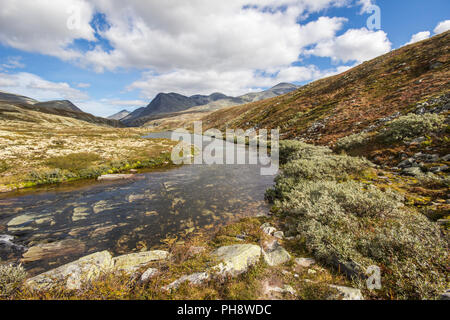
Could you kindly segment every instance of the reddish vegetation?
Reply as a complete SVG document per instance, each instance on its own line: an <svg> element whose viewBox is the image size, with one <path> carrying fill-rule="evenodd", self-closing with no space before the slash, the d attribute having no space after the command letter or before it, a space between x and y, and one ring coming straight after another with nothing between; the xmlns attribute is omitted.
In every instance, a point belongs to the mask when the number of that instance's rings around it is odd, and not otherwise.
<svg viewBox="0 0 450 320"><path fill-rule="evenodd" d="M381 118L389 116L397 112L408 113L419 101L450 91L449 75L450 31L427 40L404 47L360 65L344 73L314 82L286 95L263 101L225 109L212 113L203 119L206 127L223 129L227 128L280 128L283 138L303 138L311 143L330 144L340 138L362 130Z"/></svg>

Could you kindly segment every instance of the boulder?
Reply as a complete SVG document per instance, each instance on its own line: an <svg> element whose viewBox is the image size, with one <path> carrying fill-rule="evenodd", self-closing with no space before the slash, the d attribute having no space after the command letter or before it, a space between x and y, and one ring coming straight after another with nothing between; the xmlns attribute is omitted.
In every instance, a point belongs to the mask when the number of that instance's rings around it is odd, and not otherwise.
<svg viewBox="0 0 450 320"><path fill-rule="evenodd" d="M70 263L44 273L29 279L26 281L26 285L32 289L37 290L48 290L60 283L64 284L67 289L72 290L81 289L82 283L92 281L98 278L101 274L109 272L113 269L113 262L111 254L107 251L97 252Z"/></svg>
<svg viewBox="0 0 450 320"><path fill-rule="evenodd" d="M266 263L270 266L277 266L285 263L289 261L291 258L290 254L282 247L278 246L275 250L268 252L267 253L263 251L263 256Z"/></svg>
<svg viewBox="0 0 450 320"><path fill-rule="evenodd" d="M126 273L132 273L136 271L140 268L147 265L151 262L156 261L168 259L170 256L169 252L160 250L154 250L156 251L151 251L135 253L120 256L113 258L114 269L118 271L122 271Z"/></svg>
<svg viewBox="0 0 450 320"><path fill-rule="evenodd" d="M278 232L274 232L273 236L278 239L283 239L284 237L284 232L282 231L276 231Z"/></svg>
<svg viewBox="0 0 450 320"><path fill-rule="evenodd" d="M245 244L241 245L234 245L221 247L212 254L218 259L223 262L213 268L218 274L223 275L230 275L235 276L247 271L249 267L255 264L259 261L261 254L261 249L259 246L250 244Z"/></svg>

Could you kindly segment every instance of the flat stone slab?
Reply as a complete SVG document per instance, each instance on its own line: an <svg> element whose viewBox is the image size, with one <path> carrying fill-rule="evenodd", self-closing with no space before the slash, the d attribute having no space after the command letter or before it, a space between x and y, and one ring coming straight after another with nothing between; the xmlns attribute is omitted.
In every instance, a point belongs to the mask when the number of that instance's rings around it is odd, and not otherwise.
<svg viewBox="0 0 450 320"><path fill-rule="evenodd" d="M141 252L124 255L113 258L114 269L118 271L123 271L127 273L132 273L136 271L140 268L147 265L149 263L154 261L167 260L170 256L169 252L161 250L155 250L153 251Z"/></svg>
<svg viewBox="0 0 450 320"><path fill-rule="evenodd" d="M97 178L98 181L115 181L122 180L131 179L136 176L133 174L106 174L108 175L103 175Z"/></svg>

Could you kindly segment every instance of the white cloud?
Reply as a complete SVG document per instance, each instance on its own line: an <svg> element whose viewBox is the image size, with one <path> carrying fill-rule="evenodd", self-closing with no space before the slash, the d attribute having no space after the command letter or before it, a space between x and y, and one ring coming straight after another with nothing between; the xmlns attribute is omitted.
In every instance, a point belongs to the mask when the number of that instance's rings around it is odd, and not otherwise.
<svg viewBox="0 0 450 320"><path fill-rule="evenodd" d="M65 60L76 58L81 56L80 52L67 47L76 39L95 40L94 31L89 24L93 16L94 10L93 6L84 0L60 0L56 1L40 0L2 0L0 14L0 43L21 50L40 53L55 56ZM79 19L79 27L70 29L68 26L69 19L73 16L74 12Z"/></svg>
<svg viewBox="0 0 450 320"><path fill-rule="evenodd" d="M385 32L383 31L370 31L365 28L360 29L352 29L348 30L342 35L332 39L321 42L314 48L308 51L307 53L322 57L330 57L336 62L340 61L345 63L351 61L363 62L371 59L388 52L391 50L391 44Z"/></svg>
<svg viewBox="0 0 450 320"><path fill-rule="evenodd" d="M224 1L196 0L185 1L179 0L131 0L127 1L111 0L61 0L57 1L39 0L2 0L2 9L0 13L0 43L22 50L42 53L73 61L80 65L98 72L123 68L133 68L143 71L142 78L128 86L129 90L140 89L142 98L150 99L159 92L175 91L186 94L207 93L222 91L227 94L236 95L271 86L283 81L311 81L334 71L321 71L315 66L295 66L305 53L331 58L336 62L363 61L390 50L390 44L385 33L381 31L351 30L338 37L336 35L345 25L347 18L323 16L307 24L301 22L309 15L331 7L338 7L357 3L364 11L373 1L363 0L231 0ZM109 44L112 50L106 50L96 40L94 31L89 23L96 12L104 13L109 27L98 32ZM104 110L110 104L114 108L124 105L113 101L94 101L78 98L90 110ZM66 27L72 13L71 8L77 8L80 13L79 28L74 29ZM69 86L69 88L45 89L47 93L51 91L76 96L84 93ZM88 51L83 53L73 45L76 38L91 41ZM73 84L78 88L88 88L88 84Z"/></svg>
<svg viewBox="0 0 450 320"><path fill-rule="evenodd" d="M447 31L450 30L450 20L446 20L439 23L434 30L435 35L436 34L439 34Z"/></svg>
<svg viewBox="0 0 450 320"><path fill-rule="evenodd" d="M0 89L7 92L14 93L30 97L40 101L44 101L62 99L66 99L74 101L79 101L88 99L87 94L73 88L68 84L64 82L54 82L48 81L34 74L23 72L13 74L7 73L0 73Z"/></svg>
<svg viewBox="0 0 450 320"><path fill-rule="evenodd" d="M411 44L427 39L431 36L431 32L427 31L423 31L415 34L411 37L411 40L407 43L405 44L407 45Z"/></svg>
<svg viewBox="0 0 450 320"><path fill-rule="evenodd" d="M6 58L6 62L2 64L1 65L0 70L3 69L10 69L25 68L25 64L21 63L22 57L18 56L11 56Z"/></svg>

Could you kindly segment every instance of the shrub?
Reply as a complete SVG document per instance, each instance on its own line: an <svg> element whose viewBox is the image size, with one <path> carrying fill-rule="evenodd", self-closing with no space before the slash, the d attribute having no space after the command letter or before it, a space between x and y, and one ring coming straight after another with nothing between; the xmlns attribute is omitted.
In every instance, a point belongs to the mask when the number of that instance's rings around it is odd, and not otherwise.
<svg viewBox="0 0 450 320"><path fill-rule="evenodd" d="M371 135L368 133L362 132L360 133L359 133L347 136L340 139L336 142L336 150L341 151L339 150L344 150L346 151L354 149L358 147L360 147L368 143L369 140Z"/></svg>
<svg viewBox="0 0 450 320"><path fill-rule="evenodd" d="M62 170L58 169L53 169L51 170L35 170L31 172L28 178L28 181L37 184L49 184L62 182L66 177Z"/></svg>
<svg viewBox="0 0 450 320"><path fill-rule="evenodd" d="M305 159L295 160L283 166L283 175L294 178L298 180L303 179L318 180L316 179L329 180L334 180L345 177L351 174L358 174L367 169L372 165L369 161L363 158L352 157L345 155L327 155L323 156L317 156Z"/></svg>
<svg viewBox="0 0 450 320"><path fill-rule="evenodd" d="M443 115L431 114L418 115L414 114L408 114L390 122L387 124L386 131L380 134L380 137L385 139L387 141L401 141L408 139L419 137L429 133L437 131L444 128L445 117Z"/></svg>
<svg viewBox="0 0 450 320"><path fill-rule="evenodd" d="M23 283L23 282L26 277L26 273L24 269L21 265L16 266L9 264L0 264L0 297L8 297L15 293L17 289L19 289Z"/></svg>
<svg viewBox="0 0 450 320"><path fill-rule="evenodd" d="M367 187L355 182L345 182L324 181L320 182L304 182L296 185L279 205L287 213L295 217L298 224L297 230L305 242L307 249L322 261L336 267L351 266L353 275L363 274L369 266L376 265L382 269L383 292L387 295L393 293L399 299L414 299L433 298L445 289L445 271L448 255L445 242L441 237L439 227L429 221L422 214L405 210L402 206L401 197L391 192L383 192L374 187Z"/></svg>
<svg viewBox="0 0 450 320"><path fill-rule="evenodd" d="M293 160L297 160L301 159L310 158L316 156L322 156L327 154L331 154L331 149L324 147L316 146L304 143L304 142L289 140L285 140L280 142L279 152L280 154L280 163L285 164Z"/></svg>

